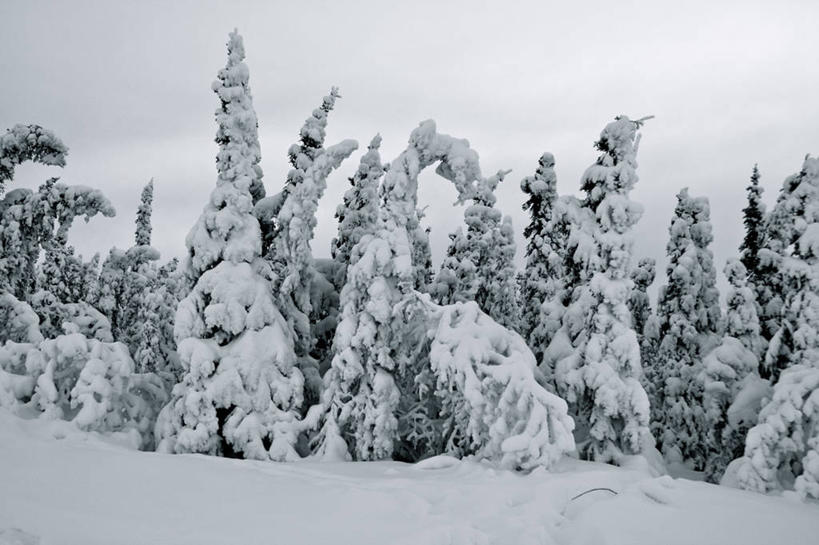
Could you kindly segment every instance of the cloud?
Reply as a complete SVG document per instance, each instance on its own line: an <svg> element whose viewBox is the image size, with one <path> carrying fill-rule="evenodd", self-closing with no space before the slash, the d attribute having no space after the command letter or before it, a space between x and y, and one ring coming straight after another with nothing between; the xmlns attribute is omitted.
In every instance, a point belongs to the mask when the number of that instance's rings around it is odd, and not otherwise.
<svg viewBox="0 0 819 545"><path fill-rule="evenodd" d="M480 154L484 170L514 169L499 189L499 206L514 219L521 254L524 217L518 180L534 171L538 156L547 149L556 155L559 191L576 193L583 170L597 156L591 145L604 125L617 114L657 116L645 126L639 161L640 181L633 196L647 208L637 230L637 254L657 257L662 279L666 233L677 190L687 185L693 194L710 196L715 230L714 250L718 267L735 252L742 234L740 213L751 168L758 161L770 204L785 176L798 170L805 152L819 153L819 67L814 58L819 42L812 25L819 13L816 3L638 3L584 2L569 7L545 3L415 2L389 6L374 2L276 3L62 3L4 2L0 9L0 47L4 88L0 117L4 126L33 121L53 129L72 148L63 180L102 188L118 208L118 217L76 226L71 241L86 255L132 244L132 223L142 185L155 176L155 243L166 258L184 254L184 236L201 210L215 181L213 112L217 105L209 84L224 61L226 34L236 25L245 36L268 191L277 191L287 172L286 153L304 119L332 85L339 85L343 96L329 121L328 142L351 137L364 144L378 131L384 136L383 158L396 157L419 120L435 118L441 131L469 139ZM422 176L421 205L428 205L434 255L439 260L460 217L450 207L455 191L430 174ZM357 155L332 177L322 205L313 253L324 256L335 230L334 210L357 163ZM16 183L33 186L51 173L40 167L23 169Z"/></svg>

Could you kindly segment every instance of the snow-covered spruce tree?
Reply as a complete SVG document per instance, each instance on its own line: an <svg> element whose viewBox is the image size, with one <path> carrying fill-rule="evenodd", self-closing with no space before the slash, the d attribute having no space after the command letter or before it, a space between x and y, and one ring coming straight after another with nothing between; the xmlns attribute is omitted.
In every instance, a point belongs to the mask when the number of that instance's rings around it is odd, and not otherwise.
<svg viewBox="0 0 819 545"><path fill-rule="evenodd" d="M750 426L744 416L737 414L738 405L734 405L742 391L758 390L758 358L762 348L756 304L752 288L748 285L746 269L740 260L732 259L726 263L724 272L731 286L727 299L727 306L725 318L725 334L720 345L703 358L703 367L700 379L703 383L703 401L707 423L707 439L709 449L704 469L707 481L718 483L729 463L743 453L745 436ZM743 399L739 401L747 409L751 400ZM759 408L757 400L753 412L757 413ZM751 426L754 419L755 413L751 418Z"/></svg>
<svg viewBox="0 0 819 545"><path fill-rule="evenodd" d="M336 100L341 97L334 86L328 95L323 98L321 106L313 110L300 129L300 140L287 150L291 167L283 191L258 201L253 212L259 220L262 231L262 251L274 271L276 282L274 286L281 310L290 328L295 334L295 346L298 365L306 380L307 405L318 401L321 385L318 362L327 358L325 354L316 354L315 337L322 334L314 329L325 327L326 309L312 309L311 292L316 276L310 245L316 223L315 215L318 203L326 188L326 179L359 145L353 140L345 140L328 148L324 147L328 114L334 109Z"/></svg>
<svg viewBox="0 0 819 545"><path fill-rule="evenodd" d="M73 247L68 244L64 233L49 240L45 245L45 255L38 269L37 288L50 292L60 301L64 303L70 303L82 301L89 301L93 292L89 279L95 278L98 273L99 259L99 253L89 262L84 262L81 257L76 255Z"/></svg>
<svg viewBox="0 0 819 545"><path fill-rule="evenodd" d="M279 221L278 215L291 190L303 181L307 170L313 163L317 157L323 153L328 114L334 109L336 100L339 96L337 88L333 87L328 95L324 97L320 106L312 111L311 116L306 119L299 132L299 142L292 144L288 150L288 157L291 167L288 173L284 187L280 192L259 200L254 207L254 213L260 222L263 238L263 244L262 249L263 255L268 256L273 246L273 242L283 227Z"/></svg>
<svg viewBox="0 0 819 545"><path fill-rule="evenodd" d="M550 265L554 267L554 281L549 289L555 293L540 304L540 314L528 340L537 359L543 382L557 391L555 373L557 362L573 352L573 347L582 345L587 331L585 320L589 312L585 305L591 301L584 298L583 304L571 306L582 293L577 290L587 283L599 266L599 257L594 249L594 234L596 227L595 213L574 196L561 196L555 201L551 221L546 229L550 232Z"/></svg>
<svg viewBox="0 0 819 545"><path fill-rule="evenodd" d="M318 362L312 355L315 343L314 325L319 322L322 309L312 309L311 292L316 274L310 244L314 235L317 217L318 204L326 189L328 176L334 170L358 148L356 140L344 140L339 143L319 150L315 149L309 165L305 163L304 171L298 174L298 181L287 186L286 195L276 218L279 230L272 242L266 257L271 262L277 281L275 286L279 307L289 326L295 334L295 348L298 366L304 376L308 406L318 402L322 385ZM319 112L326 114L325 110L319 109L305 122L305 128L311 133ZM340 97L336 88L333 88L330 95L323 100L330 111L336 98Z"/></svg>
<svg viewBox="0 0 819 545"><path fill-rule="evenodd" d="M596 145L601 154L598 159L583 175L582 188L586 194L584 205L596 217L590 236L582 231L575 251L587 254L582 261L594 264L591 277L577 288L564 318L562 338L572 340L572 349L556 363L555 377L558 390L567 400L578 427L576 438L581 455L593 460L617 463L623 455L640 453L650 443L648 398L640 382L641 370L639 346L628 305L633 283L631 279L633 238L630 232L642 214L642 207L629 199L629 193L637 181L636 156L639 143L638 130L642 123L621 115L604 128ZM565 331L575 328L578 320L584 324L585 332L577 334Z"/></svg>
<svg viewBox="0 0 819 545"><path fill-rule="evenodd" d="M573 424L564 401L535 382L533 371L535 367L534 357L521 336L504 328L480 310L475 301L428 308L429 381L417 380L418 386L429 386L429 392L420 392L420 401L429 400L436 411L430 415L442 442L437 452L458 456L473 455L499 462L502 467L529 470L539 466L548 467L562 456L574 450Z"/></svg>
<svg viewBox="0 0 819 545"><path fill-rule="evenodd" d="M153 372L163 378L170 389L181 377L173 334L173 321L179 299L175 291L167 282L169 270L177 268L175 261L162 268L155 266L160 254L151 246L151 221L154 184L152 179L143 189L136 219L135 246L127 251L120 259L112 259L101 275L108 281L100 287L100 292L118 296L119 303L110 308L110 300L104 297L100 300L117 318L118 327L115 337L128 345L139 373ZM112 256L121 254L112 250Z"/></svg>
<svg viewBox="0 0 819 545"><path fill-rule="evenodd" d="M534 360L521 337L496 323L473 302L440 307L415 289L420 269L415 267L410 218L417 213L417 184L420 171L438 161L437 173L455 184L460 201L473 197L480 174L477 154L469 148L469 142L438 133L433 121L426 121L412 132L408 148L393 161L382 183L378 221L375 232L365 234L352 250L347 278L341 297L341 317L334 344L335 357L325 379L323 424L315 442L317 454L331 458L381 459L391 457L410 461L435 454L476 455L516 469L547 465L573 448L572 425L564 402L538 385L534 379Z"/></svg>
<svg viewBox="0 0 819 545"><path fill-rule="evenodd" d="M731 288L728 294L725 319L725 335L736 339L759 360L764 354L766 344L760 333L761 328L758 317L759 309L748 272L741 260L729 259L724 269L724 273Z"/></svg>
<svg viewBox="0 0 819 545"><path fill-rule="evenodd" d="M339 264L339 269L343 276L336 281L343 286L352 250L364 234L370 234L374 231L378 215L378 185L385 171L379 151L381 143L381 135L376 135L371 141L368 147L368 151L363 155L356 173L349 180L352 187L345 192L342 203L337 207L335 215L338 221L338 234L331 244L331 255Z"/></svg>
<svg viewBox="0 0 819 545"><path fill-rule="evenodd" d="M793 282L784 274L785 260L793 256L795 248L804 227L806 208L811 199L811 185L804 183L803 172L786 177L776 202L767 218L765 233L765 242L760 252L760 278L755 284L760 311L761 333L769 342L760 370L760 374L775 384L783 370L793 363L792 354L796 344L793 334L797 326L795 322L796 317L786 309L787 301L797 295L793 290L798 290L799 284Z"/></svg>
<svg viewBox="0 0 819 545"><path fill-rule="evenodd" d="M632 324L638 338L640 349L642 373L641 382L647 394L652 408L656 395L656 385L657 377L653 376L656 370L655 359L659 343L658 321L656 315L652 310L648 290L656 276L656 261L652 258L641 258L631 274L633 287L629 301L629 307L632 317Z"/></svg>
<svg viewBox="0 0 819 545"><path fill-rule="evenodd" d="M23 162L28 161L51 166L65 166L65 158L69 150L63 142L50 131L38 125L29 125L17 124L0 137L0 197L5 189L5 183L13 178L15 168Z"/></svg>
<svg viewBox="0 0 819 545"><path fill-rule="evenodd" d="M138 246L151 244L151 238L152 228L151 221L154 183L152 178L142 191L140 198L140 204L137 211L136 222L135 244Z"/></svg>
<svg viewBox="0 0 819 545"><path fill-rule="evenodd" d="M500 324L509 329L516 331L520 328L520 321L515 267L514 260L516 249L512 220L510 216L504 216L503 220L495 233L497 237L496 249L493 256L494 265L492 269L493 274L485 286L486 290L483 300L487 314ZM479 296L484 295L479 289Z"/></svg>
<svg viewBox="0 0 819 545"><path fill-rule="evenodd" d="M554 298L559 277L559 269L564 257L559 252L560 241L553 230L553 210L557 197L554 155L547 152L541 155L534 175L525 177L520 184L521 189L528 197L522 208L529 213L530 221L524 229L524 235L527 240L525 253L526 263L520 286L521 334L530 341L530 345L539 361L545 346L537 346L541 343L532 343L531 335L538 323L542 304Z"/></svg>
<svg viewBox="0 0 819 545"><path fill-rule="evenodd" d="M6 289L20 299L28 300L38 288L37 262L42 251L51 249L62 257L74 261L73 269L81 269L84 265L64 245L71 225L76 217L83 215L86 221L98 214L110 217L115 214L114 208L100 191L83 186L66 186L53 178L41 185L36 193L30 190L19 188L8 192L0 202L0 289ZM74 281L80 282L80 277L74 274L71 287L65 287L68 292L82 290ZM62 280L56 279L58 285Z"/></svg>
<svg viewBox="0 0 819 545"><path fill-rule="evenodd" d="M299 412L303 396L303 376L296 367L292 335L273 298L273 274L268 263L261 255L261 231L253 210L252 187L257 174L254 168L255 150L244 136L246 130L255 124L247 100L231 100L245 94L248 74L241 37L235 32L230 35L227 68L220 71L214 88L224 106L215 112L218 128L217 184L202 214L185 241L189 247L188 276L197 279L190 293L179 304L176 315L175 334L181 363L186 372L181 382L174 387L171 400L161 412L155 430L159 450L166 452L192 452L259 459L288 460L297 458L295 446L301 427Z"/></svg>
<svg viewBox="0 0 819 545"><path fill-rule="evenodd" d="M747 194L747 204L743 211L743 222L745 229L745 233L740 249L741 260L747 272L749 280L753 283L758 280L760 262L759 253L764 241L765 215L765 206L762 200L762 194L764 190L760 184L760 176L758 167L755 163L750 180L750 185L746 188Z"/></svg>
<svg viewBox="0 0 819 545"><path fill-rule="evenodd" d="M496 175L479 181L473 203L465 212L466 233L460 228L450 237L451 243L440 271L430 290L440 304L474 300L488 314L501 325L515 329L518 325L518 316L514 259L515 248L514 237L510 218L501 219L501 213L494 206L496 198L493 192L509 171L499 171Z"/></svg>
<svg viewBox="0 0 819 545"><path fill-rule="evenodd" d="M132 246L124 251L117 248L112 248L102 266L99 276L99 282L93 303L110 321L114 339L126 344L132 354L137 354L143 323L138 318L144 294L149 288L156 273L151 264L160 258L157 250L149 245Z"/></svg>
<svg viewBox="0 0 819 545"><path fill-rule="evenodd" d="M759 414L759 423L747 434L744 463L738 469L738 480L741 487L762 492L793 487L803 497L819 498L819 159L807 157L800 173L789 178L790 196L799 202L792 224L791 238L794 242L786 248L781 263L783 278L788 285L787 297L784 303L782 329L790 328L793 345L788 358L788 364L782 371L775 385L772 398Z"/></svg>
<svg viewBox="0 0 819 545"><path fill-rule="evenodd" d="M155 400L163 400L164 393L153 375L134 375L132 361L124 344L97 339L80 332L77 324L65 322L65 333L44 340L36 325L36 317L26 303L11 301L18 329L22 321L28 325L28 335L24 342L8 342L0 346L0 406L27 416L38 414L43 417L69 420L82 429L106 433L123 431L130 433L134 446L150 448L151 442L147 432L153 420ZM9 303L10 293L0 297L0 308Z"/></svg>
<svg viewBox="0 0 819 545"><path fill-rule="evenodd" d="M311 311L310 319L313 343L310 355L318 364L321 376L329 369L332 358L332 343L338 321L339 307L339 295L345 282L351 251L364 234L372 234L375 230L378 213L378 185L386 167L381 162L379 150L382 138L377 134L371 141L367 152L362 156L357 171L349 180L351 187L344 193L343 202L336 208L336 217L338 221L338 236L331 241L331 260L321 259L313 259L314 267L311 292Z"/></svg>
<svg viewBox="0 0 819 545"><path fill-rule="evenodd" d="M648 293L648 289L654 281L656 274L656 261L652 258L641 258L636 266L631 273L631 278L633 283L633 287L628 305L632 315L632 324L634 329L637 333L638 339L642 339L645 325L650 317L652 310Z"/></svg>
<svg viewBox="0 0 819 545"><path fill-rule="evenodd" d="M56 184L55 177L41 187L37 195L28 190L18 189L4 196L6 182L12 180L16 166L30 160L41 164L64 167L68 148L52 132L37 125L26 125L18 124L0 136L0 198L0 242L0 290L12 293L18 298L25 298L33 292L36 279L35 266L42 249L43 242L53 235L53 220L47 219L48 201L46 191Z"/></svg>
<svg viewBox="0 0 819 545"><path fill-rule="evenodd" d="M719 343L720 311L713 256L708 247L713 239L708 199L690 197L686 188L677 195L678 202L669 230L667 284L660 289L658 309L660 347L651 372L657 381L655 404L652 413L653 432L665 455L674 460L687 460L698 470L703 470L707 454L706 436L707 432L703 401L703 386L700 378L703 367L703 358Z"/></svg>
<svg viewBox="0 0 819 545"><path fill-rule="evenodd" d="M322 429L316 441L316 451L324 456L345 457L350 453L355 459L366 460L390 458L398 448L398 408L401 397L397 378L402 372L418 376L419 370L400 368L394 351L405 330L414 327L393 318L394 308L404 297L413 293L416 285L416 269L412 261L413 249L411 230L416 226L418 174L425 168L437 162L437 173L455 183L461 201L472 197L475 190L474 183L480 176L478 157L466 141L438 133L434 121L424 122L411 133L408 146L391 164L382 184L378 222L374 234L365 234L352 250L346 283L341 294L341 315L334 342L334 355L330 369L324 377L325 389L322 399L325 413Z"/></svg>

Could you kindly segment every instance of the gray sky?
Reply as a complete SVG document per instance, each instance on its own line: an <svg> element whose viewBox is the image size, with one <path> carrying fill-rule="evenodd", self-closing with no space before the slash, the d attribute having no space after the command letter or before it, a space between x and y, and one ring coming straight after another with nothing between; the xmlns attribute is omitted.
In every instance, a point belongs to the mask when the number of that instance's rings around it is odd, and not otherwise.
<svg viewBox="0 0 819 545"><path fill-rule="evenodd" d="M38 123L55 131L71 149L65 170L29 165L20 168L14 186L34 187L50 176L103 189L119 211L115 219L98 218L74 228L70 239L84 256L133 244L133 223L141 187L155 177L154 243L165 259L184 254L184 237L197 218L216 180L213 113L218 103L209 86L226 59L227 33L236 26L244 37L258 119L267 192L277 192L287 175L286 151L304 120L333 84L342 94L328 126L328 143L355 137L363 148L375 132L383 134L382 156L388 162L404 148L410 131L423 119L434 118L441 132L468 139L481 156L483 172L514 169L499 189L499 207L514 218L521 259L525 223L519 179L534 172L539 154L548 150L556 155L559 192L575 193L582 171L597 157L592 145L603 126L617 114L657 116L645 125L638 162L640 181L632 196L647 209L637 229L637 255L657 257L662 268L670 216L680 187L711 199L717 265L733 255L742 236L741 213L751 167L758 161L769 205L786 176L799 170L805 153L819 154L819 32L819 2L576 2L570 7L564 2L401 2L53 2L2 0L0 7L0 130L19 122ZM426 172L420 183L421 204L428 204L434 256L439 262L451 232L462 220L462 210L451 211L456 192L448 183ZM336 227L333 212L361 155L357 154L332 176L320 209L314 255L325 256Z"/></svg>

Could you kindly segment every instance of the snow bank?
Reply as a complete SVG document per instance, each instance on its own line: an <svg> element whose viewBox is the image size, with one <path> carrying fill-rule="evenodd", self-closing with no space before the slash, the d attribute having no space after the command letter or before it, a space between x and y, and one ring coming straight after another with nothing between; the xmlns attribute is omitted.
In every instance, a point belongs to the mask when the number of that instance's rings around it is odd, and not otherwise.
<svg viewBox="0 0 819 545"><path fill-rule="evenodd" d="M723 545L727 543L811 545L819 533L819 507L685 480L654 479L644 473L600 464L565 460L551 472L536 471L526 476L466 461L423 468L398 462L276 464L187 455L177 456L129 451L93 436L55 426L62 423L21 420L0 409L0 536L23 535L41 539L41 545L91 545L163 543L206 545L227 543L309 545L325 543L368 545L398 544L583 545ZM592 492L571 500L593 488L607 488L617 493Z"/></svg>

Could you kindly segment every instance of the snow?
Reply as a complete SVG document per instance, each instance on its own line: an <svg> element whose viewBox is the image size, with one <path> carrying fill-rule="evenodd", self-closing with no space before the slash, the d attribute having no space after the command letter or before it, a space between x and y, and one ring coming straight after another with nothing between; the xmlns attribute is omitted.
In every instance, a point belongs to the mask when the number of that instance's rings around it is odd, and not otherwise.
<svg viewBox="0 0 819 545"><path fill-rule="evenodd" d="M57 136L47 129L37 125L27 125L17 124L0 137L0 194L2 194L5 182L12 179L15 167L26 160L30 160L42 164L64 167L66 163L65 157L68 153L68 149Z"/></svg>
<svg viewBox="0 0 819 545"><path fill-rule="evenodd" d="M0 409L0 543L5 545L23 537L43 545L69 545L169 543L177 544L278 543L292 545L328 543L367 545L400 544L447 544L664 545L755 544L786 543L790 545L812 544L819 530L819 506L668 477L654 478L643 472L565 458L552 473L538 470L526 476L471 461L460 461L439 457L414 465L392 462L334 463L301 462L286 464L233 460L195 455L170 455L130 451L119 442L73 430L67 423L19 419Z"/></svg>

